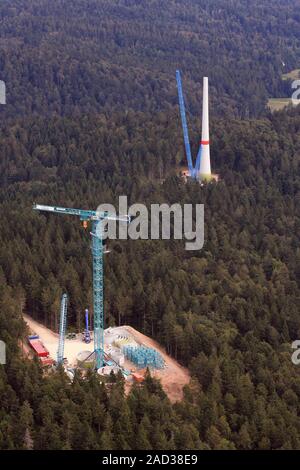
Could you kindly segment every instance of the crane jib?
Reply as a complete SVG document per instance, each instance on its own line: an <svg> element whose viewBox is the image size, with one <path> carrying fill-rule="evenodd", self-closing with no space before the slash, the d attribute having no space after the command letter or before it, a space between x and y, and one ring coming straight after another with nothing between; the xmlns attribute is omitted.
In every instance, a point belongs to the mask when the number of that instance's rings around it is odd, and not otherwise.
<svg viewBox="0 0 300 470"><path fill-rule="evenodd" d="M119 216L115 214L111 214L107 211L102 211L104 212L99 211L78 209L74 208L67 208L55 206L43 205L38 204L34 204L32 209L36 210L54 213L59 214L70 215L74 215L79 217L81 221L94 220L102 220L104 219L127 222L130 222L130 217L126 215L122 216Z"/></svg>
<svg viewBox="0 0 300 470"><path fill-rule="evenodd" d="M92 243L93 265L93 282L94 328L94 342L95 368L98 369L103 366L104 362L104 302L103 289L104 285L103 272L103 254L104 252L101 226L104 219L120 221L130 223L130 216L127 215L119 217L115 214L104 211L94 211L59 207L46 205L34 204L32 209L52 213L68 215L77 215L81 220L85 221L92 220ZM61 341L61 346L58 355L58 362L62 360L63 352L63 341ZM62 308L65 306L63 302ZM61 339L63 336L63 329L62 334Z"/></svg>

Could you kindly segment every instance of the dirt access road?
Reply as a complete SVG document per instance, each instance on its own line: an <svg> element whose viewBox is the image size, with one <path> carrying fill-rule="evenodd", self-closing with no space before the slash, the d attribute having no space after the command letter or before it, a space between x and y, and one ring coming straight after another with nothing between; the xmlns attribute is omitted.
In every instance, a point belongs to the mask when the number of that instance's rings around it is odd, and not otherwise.
<svg viewBox="0 0 300 470"><path fill-rule="evenodd" d="M34 320L28 315L24 314L24 319L32 333L39 335L44 345L49 352L52 359L56 360L57 355L58 343L59 335L38 322ZM78 353L84 350L93 352L94 346L93 341L89 344L84 343L79 336L75 339L65 339L64 353L64 357L68 358L68 366L75 366L77 362L76 359Z"/></svg>

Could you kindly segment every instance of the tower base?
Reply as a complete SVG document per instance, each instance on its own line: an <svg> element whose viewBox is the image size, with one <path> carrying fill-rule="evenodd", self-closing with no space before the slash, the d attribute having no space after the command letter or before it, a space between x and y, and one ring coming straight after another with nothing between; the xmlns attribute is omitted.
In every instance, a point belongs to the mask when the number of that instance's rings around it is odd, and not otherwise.
<svg viewBox="0 0 300 470"><path fill-rule="evenodd" d="M218 174L212 174L214 173L208 174L198 175L198 177L194 178L191 176L187 167L181 167L177 168L177 175L181 177L186 182L191 179L197 180L198 182L202 183L206 182L207 183L214 181L215 182L219 182L220 180L220 175Z"/></svg>
<svg viewBox="0 0 300 470"><path fill-rule="evenodd" d="M198 176L200 177L198 178L200 182L204 183L204 182L208 183L214 181L214 182L218 182L220 179L220 178L219 174L203 174Z"/></svg>

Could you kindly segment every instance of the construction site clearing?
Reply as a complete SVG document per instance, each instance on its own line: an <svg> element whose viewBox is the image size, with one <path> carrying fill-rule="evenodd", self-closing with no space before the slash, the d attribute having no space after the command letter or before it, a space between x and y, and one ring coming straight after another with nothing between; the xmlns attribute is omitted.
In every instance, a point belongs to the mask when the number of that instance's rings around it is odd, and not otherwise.
<svg viewBox="0 0 300 470"><path fill-rule="evenodd" d="M159 379L164 390L172 403L182 400L183 394L183 387L191 382L188 370L180 365L177 361L170 357L158 343L129 326L121 326L119 327L111 327L104 330L105 365L98 370L98 374L103 376L121 371L125 379L125 390L127 394L134 382L142 382L148 366L152 376ZM33 319L29 315L24 315L24 319L30 330L28 341L29 348L24 349L29 353L30 349L40 358L42 365L50 366L56 362L59 335ZM66 335L64 347L64 368L71 380L76 368L85 369L93 366L95 357L93 340L87 344L81 334ZM143 363L143 357L147 358L148 362Z"/></svg>

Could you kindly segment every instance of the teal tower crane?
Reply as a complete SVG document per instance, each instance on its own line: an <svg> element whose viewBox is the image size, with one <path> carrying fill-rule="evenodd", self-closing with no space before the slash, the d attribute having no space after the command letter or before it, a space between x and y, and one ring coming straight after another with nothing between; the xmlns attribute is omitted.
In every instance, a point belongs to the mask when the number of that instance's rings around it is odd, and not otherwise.
<svg viewBox="0 0 300 470"><path fill-rule="evenodd" d="M104 362L104 295L103 288L104 284L103 277L103 256L104 252L103 245L103 221L106 219L129 223L131 218L127 215L121 216L111 214L106 211L103 212L91 210L86 210L53 206L34 204L32 209L58 214L78 216L86 229L88 221L92 221L92 229L91 233L92 239L93 271L93 301L94 323L94 341L95 363L95 368L98 369L103 366Z"/></svg>
<svg viewBox="0 0 300 470"><path fill-rule="evenodd" d="M66 331L67 311L67 300L68 302L67 294L63 294L61 299L60 314L59 335L59 340L57 356L57 363L58 365L63 363L64 355L64 351L65 335Z"/></svg>

